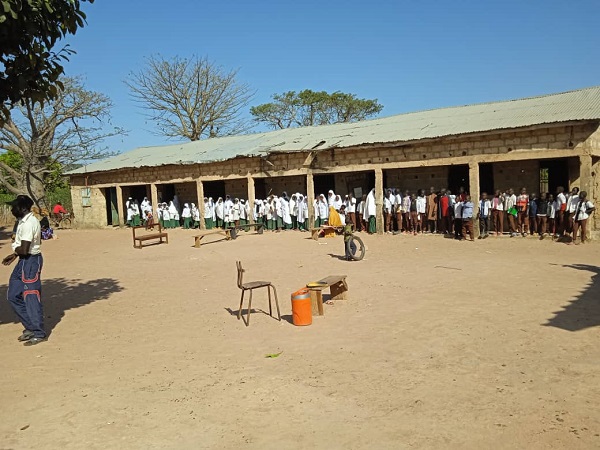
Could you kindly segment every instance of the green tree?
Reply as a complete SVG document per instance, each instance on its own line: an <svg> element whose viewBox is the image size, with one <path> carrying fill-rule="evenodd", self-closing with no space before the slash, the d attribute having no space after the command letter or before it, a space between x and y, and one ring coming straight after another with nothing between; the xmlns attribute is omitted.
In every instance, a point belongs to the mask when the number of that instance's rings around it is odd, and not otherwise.
<svg viewBox="0 0 600 450"><path fill-rule="evenodd" d="M64 72L62 65L74 51L67 46L57 51L53 50L58 41L68 35L76 34L77 29L84 26L86 16L81 10L81 3L86 2L93 3L95 0L0 0L0 126L6 120L10 113L12 106L25 100L40 103L57 98L63 86L59 78Z"/></svg>
<svg viewBox="0 0 600 450"><path fill-rule="evenodd" d="M251 107L250 111L256 121L263 123L275 129L281 129L299 126L308 126L360 121L378 114L383 108L376 99L359 99L356 95L339 92L328 93L324 91L303 90L297 93L293 91L273 95L273 102Z"/></svg>
<svg viewBox="0 0 600 450"><path fill-rule="evenodd" d="M153 56L147 59L146 66L138 72L130 74L130 79L124 82L130 88L132 97L141 105L149 118L158 125L158 134L173 138L183 138L195 141L203 138L242 133L249 128L246 120L241 117L241 112L247 105L253 94L247 84L239 82L237 78L237 70L229 71L205 58L194 57L190 59L176 57L171 59L166 59L161 56Z"/></svg>
<svg viewBox="0 0 600 450"><path fill-rule="evenodd" d="M92 160L108 156L107 148L102 146L103 139L123 133L122 129L110 126L110 111L112 104L109 98L99 93L86 90L79 79L66 78L62 80L65 89L59 91L56 99L46 102L43 106L30 100L24 100L22 105L16 106L0 129L0 150L5 152L0 159L0 184L8 191L14 194L28 194L40 208L46 206L46 190L60 187L63 168L67 168L79 162Z"/></svg>

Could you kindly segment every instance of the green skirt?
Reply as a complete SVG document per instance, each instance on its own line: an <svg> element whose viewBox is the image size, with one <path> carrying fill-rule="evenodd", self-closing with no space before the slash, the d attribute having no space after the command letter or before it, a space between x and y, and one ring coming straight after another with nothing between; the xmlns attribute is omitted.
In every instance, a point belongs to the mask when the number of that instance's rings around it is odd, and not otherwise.
<svg viewBox="0 0 600 450"><path fill-rule="evenodd" d="M372 233L376 233L376 220L375 216L370 216L368 222L368 232L372 234Z"/></svg>

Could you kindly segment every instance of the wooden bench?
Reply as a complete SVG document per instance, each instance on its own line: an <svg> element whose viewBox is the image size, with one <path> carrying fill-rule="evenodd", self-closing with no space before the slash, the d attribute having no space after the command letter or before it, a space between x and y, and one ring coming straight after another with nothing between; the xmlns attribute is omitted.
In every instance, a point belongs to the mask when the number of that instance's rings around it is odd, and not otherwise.
<svg viewBox="0 0 600 450"><path fill-rule="evenodd" d="M323 302L322 291L329 288L331 296L330 300L346 300L346 293L348 290L348 286L346 282L346 275L333 275L318 281L322 286L316 286L318 287L306 285L310 292L311 297L312 311L313 315L323 315Z"/></svg>
<svg viewBox="0 0 600 450"><path fill-rule="evenodd" d="M318 240L319 235L323 232L324 234L331 233L337 233L342 231L344 227L337 227L326 225L322 225L321 227L315 228L311 228L310 230L312 239L314 240Z"/></svg>
<svg viewBox="0 0 600 450"><path fill-rule="evenodd" d="M257 234L263 234L264 230L264 224L262 223L247 223L249 224L235 226L233 227L229 227L230 230L242 231L248 231L250 227L255 228ZM232 236L233 240L234 239L236 238Z"/></svg>
<svg viewBox="0 0 600 450"><path fill-rule="evenodd" d="M221 234L225 236L225 240L230 240L233 238L232 235L235 234L235 229L233 233L232 232L232 228L222 229L208 230L204 231L200 234L194 236L194 248L200 248L202 244L202 239L206 236L218 234Z"/></svg>
<svg viewBox="0 0 600 450"><path fill-rule="evenodd" d="M154 232L149 234L136 235L136 230L142 229L148 231L148 229L145 225L132 227L133 237L133 244L134 248L141 249L144 242L150 241L158 239L157 244L168 243L168 233L164 232L159 224L155 224L158 228L158 232Z"/></svg>

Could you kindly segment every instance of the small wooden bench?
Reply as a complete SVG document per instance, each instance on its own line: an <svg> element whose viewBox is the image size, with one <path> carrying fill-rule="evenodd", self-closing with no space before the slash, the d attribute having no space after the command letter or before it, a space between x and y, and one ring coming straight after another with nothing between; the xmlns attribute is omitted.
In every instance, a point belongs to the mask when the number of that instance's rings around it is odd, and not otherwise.
<svg viewBox="0 0 600 450"><path fill-rule="evenodd" d="M158 228L158 232L154 232L149 234L141 234L143 235L136 234L136 230L142 229L148 232L148 229L146 225L132 227L133 237L133 244L134 248L141 249L144 242L151 241L158 239L157 244L168 243L168 233L164 232L159 224L155 224Z"/></svg>
<svg viewBox="0 0 600 450"><path fill-rule="evenodd" d="M202 244L202 239L206 236L218 234L224 235L225 240L230 240L234 237L232 237L232 231L231 233L232 228L226 229L220 229L208 230L204 231L200 234L194 236L194 248L200 248ZM234 232L233 234L235 234L235 230Z"/></svg>
<svg viewBox="0 0 600 450"><path fill-rule="evenodd" d="M310 292L311 297L312 311L313 315L318 315L322 316L324 314L323 307L323 302L322 291L329 288L331 296L330 300L345 300L348 287L346 280L347 275L333 275L317 281L323 285L316 287L306 285Z"/></svg>
<svg viewBox="0 0 600 450"><path fill-rule="evenodd" d="M312 239L314 240L318 240L319 236L322 232L326 234L329 232L330 233L338 233L342 231L344 227L337 227L326 225L322 225L321 227L315 228L311 228L310 230Z"/></svg>
<svg viewBox="0 0 600 450"><path fill-rule="evenodd" d="M247 223L249 224L235 226L233 227L229 227L229 229L233 229L237 231L248 231L250 227L251 228L255 228L257 234L263 234L264 230L264 224L262 223ZM236 238L232 236L233 240L234 239Z"/></svg>

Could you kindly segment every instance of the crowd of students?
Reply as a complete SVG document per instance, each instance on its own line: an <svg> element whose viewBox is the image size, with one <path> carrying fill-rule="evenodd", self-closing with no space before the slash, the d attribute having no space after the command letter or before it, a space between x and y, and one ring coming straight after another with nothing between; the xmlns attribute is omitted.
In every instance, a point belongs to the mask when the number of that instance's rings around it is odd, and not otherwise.
<svg viewBox="0 0 600 450"><path fill-rule="evenodd" d="M587 239L587 220L595 208L585 192L575 188L569 193L565 193L564 188L558 187L556 193L528 194L524 187L517 196L512 188L505 191L498 190L492 195L483 192L478 200L473 200L463 187L454 195L447 189L437 190L432 187L427 194L423 189L415 192L386 189L383 198L384 229L386 233L422 234L433 233L452 235L457 239L474 239L474 227L479 226L479 238L484 239L492 235L499 236L507 232L510 237L538 235L541 239L547 236L557 239L571 234L574 242L580 233L582 243ZM329 224L330 215L335 211L336 225L352 224L355 231L376 232L376 205L375 190L356 199L352 193L343 196L335 194L333 190L315 197L313 205L309 205L306 194L296 193L290 196L284 191L281 196L271 195L265 199L256 199L253 208L243 199L229 197L204 197L203 214L206 229L225 228L249 224L251 218L271 231L290 230L308 231L311 226L308 222L310 207L315 219L314 228ZM176 196L168 203L160 203L155 211L158 222L165 228L182 227L186 229L200 228L201 213L194 203L185 203L181 206ZM133 226L155 222L154 212L147 197L140 203L130 198L127 202L127 225Z"/></svg>

